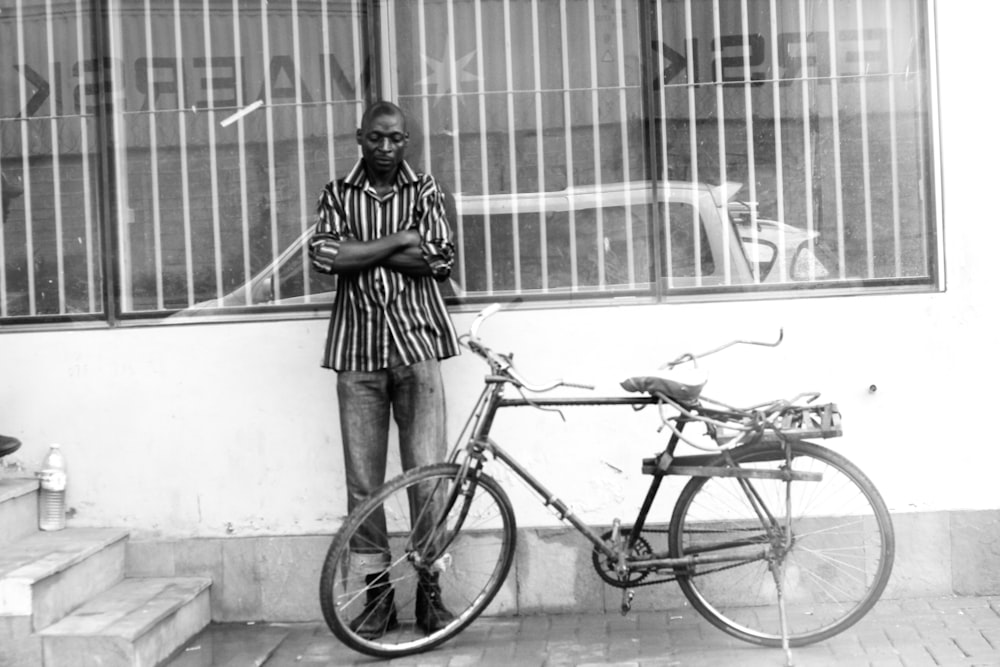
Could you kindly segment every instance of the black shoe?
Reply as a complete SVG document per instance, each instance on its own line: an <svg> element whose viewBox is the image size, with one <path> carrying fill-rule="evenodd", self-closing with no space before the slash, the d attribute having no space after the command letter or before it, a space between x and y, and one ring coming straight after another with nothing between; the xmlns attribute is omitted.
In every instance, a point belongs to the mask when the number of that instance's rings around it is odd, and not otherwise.
<svg viewBox="0 0 1000 667"><path fill-rule="evenodd" d="M16 451L20 448L21 444L18 439L8 436L0 435L0 458Z"/></svg>
<svg viewBox="0 0 1000 667"><path fill-rule="evenodd" d="M431 634L442 629L455 619L454 614L444 607L437 573L431 574L421 573L417 585L415 611L416 625L427 634Z"/></svg>
<svg viewBox="0 0 1000 667"><path fill-rule="evenodd" d="M388 574L384 572L378 574L365 576L365 581L368 587L366 592L367 596L366 604L361 614L350 622L349 626L352 631L366 639L373 639L381 636L399 627L394 599L394 592L392 587L388 582Z"/></svg>

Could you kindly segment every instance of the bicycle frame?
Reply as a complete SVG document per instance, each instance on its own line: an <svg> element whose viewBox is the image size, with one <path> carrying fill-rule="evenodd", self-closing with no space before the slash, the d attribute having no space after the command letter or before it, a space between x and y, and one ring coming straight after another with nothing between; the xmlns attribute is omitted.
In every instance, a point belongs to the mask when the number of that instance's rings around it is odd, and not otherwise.
<svg viewBox="0 0 1000 667"><path fill-rule="evenodd" d="M674 452L681 439L677 432L672 435L665 450L652 460L655 464L645 469L653 478L632 528L625 549L618 551L579 517L553 492L495 441L488 436L497 412L502 408L527 407L554 410L563 407L596 406L630 406L637 410L660 402L652 396L547 398L503 398L504 387L511 380L500 372L486 376L486 384L450 457L456 463L464 450L463 475L467 475L470 467L481 470L487 453L510 469L540 497L546 506L551 506L560 520L568 523L591 542L595 548L607 558L622 559L621 566L636 571L681 567L701 563L723 563L736 561L732 556L714 556L710 554L699 554L678 558L670 557L663 553L654 553L638 558L629 557L644 526L664 476L723 476L740 478L742 486L763 525L776 526L777 522L754 492L749 480L753 478L818 481L818 474L778 470L753 470L711 464L724 450L711 454L674 457ZM678 430L682 430L684 425L696 419L683 418L678 421ZM725 412L702 408L704 412L722 417ZM748 446L757 442L762 434L758 434L742 446ZM745 545L760 544L759 540L748 540ZM462 436L470 434L464 446ZM785 457L790 456L790 450L785 447Z"/></svg>

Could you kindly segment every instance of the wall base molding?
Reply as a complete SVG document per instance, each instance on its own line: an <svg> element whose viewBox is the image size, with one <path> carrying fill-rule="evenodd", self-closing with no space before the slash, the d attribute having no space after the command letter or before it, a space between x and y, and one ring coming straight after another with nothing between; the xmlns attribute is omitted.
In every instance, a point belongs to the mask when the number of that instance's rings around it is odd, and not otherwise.
<svg viewBox="0 0 1000 667"><path fill-rule="evenodd" d="M212 619L217 622L253 621L315 622L322 618L318 600L319 571L331 539L329 535L149 539L133 538L127 543L126 576L211 576ZM893 513L897 550L893 574L883 598L900 598L951 595L1000 595L1000 568L996 568L996 555L1000 550L1000 510ZM527 614L544 612L617 611L621 602L621 590L604 584L592 569L590 545L574 531L563 527L518 529L518 553L507 584L494 608L500 613ZM670 609L684 605L683 597L675 583L637 588L633 609Z"/></svg>

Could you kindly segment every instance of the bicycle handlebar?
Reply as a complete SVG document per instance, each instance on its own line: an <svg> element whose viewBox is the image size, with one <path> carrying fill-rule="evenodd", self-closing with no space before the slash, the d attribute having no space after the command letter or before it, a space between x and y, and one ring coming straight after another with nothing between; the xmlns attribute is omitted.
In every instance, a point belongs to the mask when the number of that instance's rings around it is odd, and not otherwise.
<svg viewBox="0 0 1000 667"><path fill-rule="evenodd" d="M494 303L480 311L470 327L470 332L460 338L460 342L466 347L486 360L497 375L510 378L517 385L530 391L539 393L549 391L561 386L594 390L594 385L567 382L560 379L541 384L533 384L517 371L513 365L511 355L498 353L483 343L478 334L479 329L485 320L503 309L502 303ZM737 339L699 354L686 353L659 367L671 369L679 365L712 355L739 344L769 347L777 347L783 341L784 329L780 328L777 341L771 342ZM747 410L761 410L768 413L791 406L801 399L806 399L807 404L813 401L820 395L814 392L800 394L789 400L777 400L755 406Z"/></svg>
<svg viewBox="0 0 1000 667"><path fill-rule="evenodd" d="M735 345L742 344L769 347L777 347L783 340L783 328L780 328L778 340L772 343L767 342L738 339L699 354L686 353L681 355L672 361L667 362L660 367L671 369L680 364L694 361L712 355Z"/></svg>
<svg viewBox="0 0 1000 667"><path fill-rule="evenodd" d="M536 384L529 381L517 371L513 364L511 355L499 353L484 344L478 335L479 328L486 319L502 309L502 305L497 302L480 311L470 327L469 333L460 337L460 342L471 351L485 359L497 376L511 382L520 388L535 393L543 393L559 387L567 387L592 390L596 387L592 385L565 381L561 379L556 379L546 383Z"/></svg>

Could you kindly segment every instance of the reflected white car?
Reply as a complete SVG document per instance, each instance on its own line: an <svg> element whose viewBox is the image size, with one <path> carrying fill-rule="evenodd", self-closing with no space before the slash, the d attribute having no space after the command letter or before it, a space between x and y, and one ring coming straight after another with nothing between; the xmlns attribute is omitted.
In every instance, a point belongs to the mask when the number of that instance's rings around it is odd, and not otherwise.
<svg viewBox="0 0 1000 667"><path fill-rule="evenodd" d="M729 213L739 230L748 258L755 267L761 282L769 284L778 283L822 280L832 278L835 259L822 240L818 231L810 231L771 219L754 217L755 206L751 203L730 200ZM731 199L737 194L738 190L730 192Z"/></svg>
<svg viewBox="0 0 1000 667"><path fill-rule="evenodd" d="M822 257L816 234L772 220L756 219L756 232L752 228L749 204L732 200L742 186L736 183L714 186L685 182L661 182L638 181L573 187L553 192L454 196L454 207L449 206L449 216L465 223L488 216L495 220L516 215L523 216L540 215L558 224L571 212L581 218L601 208L607 220L618 220L605 226L603 239L594 239L593 243L623 243L624 219L641 230L654 202L660 209L660 219L665 222L655 243L659 244L664 260L661 278L668 288L693 288L824 279L829 273ZM203 301L177 315L201 315L269 305L294 306L332 302L337 278L311 271L306 248L313 231L311 226L246 284L218 299ZM454 294L449 283L441 283L447 297ZM632 243L649 243L649 239L632 238ZM632 216L612 215L615 211L632 212Z"/></svg>

